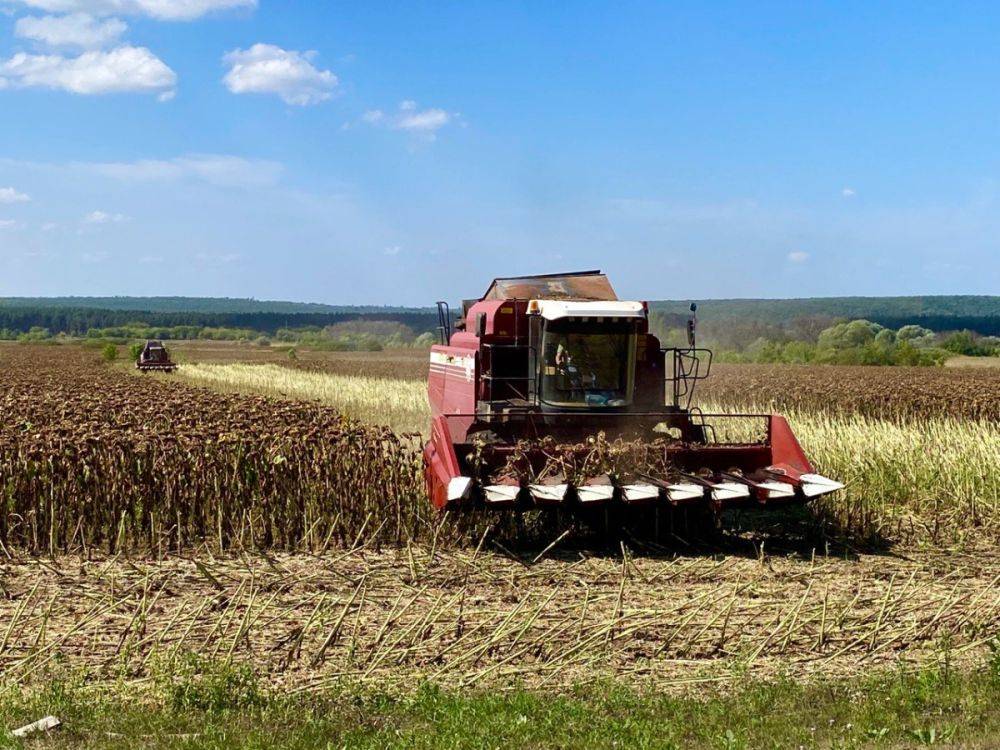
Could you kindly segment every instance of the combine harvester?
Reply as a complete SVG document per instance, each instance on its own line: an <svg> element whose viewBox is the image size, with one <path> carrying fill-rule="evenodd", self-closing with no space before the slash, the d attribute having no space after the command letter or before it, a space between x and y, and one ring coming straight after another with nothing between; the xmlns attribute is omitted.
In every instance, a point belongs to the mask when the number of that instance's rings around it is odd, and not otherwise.
<svg viewBox="0 0 1000 750"><path fill-rule="evenodd" d="M176 363L172 362L166 349L160 341L148 339L136 362L136 367L140 372L154 371L173 372L177 367Z"/></svg>
<svg viewBox="0 0 1000 750"><path fill-rule="evenodd" d="M481 299L465 302L454 331L448 303L438 303L440 343L431 348L428 392L432 413L431 438L424 448L425 477L431 502L437 509L491 508L564 508L578 512L588 508L655 507L694 507L718 513L730 506L765 506L811 499L841 489L844 485L815 473L784 417L774 414L705 414L691 406L694 385L710 373L711 351L695 348L695 305L687 325L687 348L663 348L648 329L648 303L619 300L606 276L597 271L496 279ZM722 436L752 434L746 441Z"/></svg>

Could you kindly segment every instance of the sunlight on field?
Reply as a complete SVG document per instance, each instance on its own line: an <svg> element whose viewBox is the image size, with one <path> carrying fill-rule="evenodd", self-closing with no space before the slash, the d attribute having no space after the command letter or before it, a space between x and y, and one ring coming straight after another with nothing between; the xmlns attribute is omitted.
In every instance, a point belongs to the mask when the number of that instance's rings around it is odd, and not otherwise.
<svg viewBox="0 0 1000 750"><path fill-rule="evenodd" d="M336 408L346 415L368 422L389 425L399 432L426 432L430 423L425 382L301 371L272 364L253 365L239 364L189 364L180 366L179 374L190 380L230 390L297 399L316 400Z"/></svg>
<svg viewBox="0 0 1000 750"><path fill-rule="evenodd" d="M1000 465L1000 426L992 422L950 419L913 420L902 424L863 416L834 417L821 414L791 413L788 418L811 461L824 473L846 483L847 490L824 499L823 503L845 526L864 528L893 537L907 535L938 540L950 530L1000 532L1000 473L994 468Z"/></svg>
<svg viewBox="0 0 1000 750"><path fill-rule="evenodd" d="M1000 356L981 357L963 356L954 356L945 361L944 366L948 368L1000 368Z"/></svg>
<svg viewBox="0 0 1000 750"><path fill-rule="evenodd" d="M880 534L932 535L958 530L1000 531L1000 456L1000 427L994 422L945 418L888 421L859 415L834 416L807 410L790 410L785 413L810 459L822 473L845 482L849 489L823 500L824 507L844 525ZM184 365L180 373L189 379L223 388L298 399L317 399L361 420L390 425L399 432L427 432L429 414L423 382L305 372L274 365ZM769 411L751 404L737 410L747 413ZM732 411L703 403L705 413ZM749 435L720 435L719 439L751 439Z"/></svg>

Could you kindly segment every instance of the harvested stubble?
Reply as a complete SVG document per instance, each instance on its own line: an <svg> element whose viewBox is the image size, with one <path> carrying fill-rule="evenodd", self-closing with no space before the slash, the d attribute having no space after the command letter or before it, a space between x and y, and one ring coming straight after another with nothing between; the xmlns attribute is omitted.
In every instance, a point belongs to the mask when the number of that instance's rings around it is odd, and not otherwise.
<svg viewBox="0 0 1000 750"><path fill-rule="evenodd" d="M175 341L170 343L170 350L176 361L182 364L192 363L203 364L279 364L296 370L353 376L381 377L417 381L426 385L429 367L428 349L391 349L373 352L359 351L324 351L310 349L306 346L295 346L296 356L291 360L288 355L288 345L275 344L269 347L260 347L251 343L192 341Z"/></svg>
<svg viewBox="0 0 1000 750"><path fill-rule="evenodd" d="M134 560L67 557L49 561L0 562L5 595L0 601L0 680L24 683L52 669L80 668L92 678L145 679L151 668L193 651L204 657L247 663L267 681L288 690L318 689L342 680L410 691L424 679L451 686L512 685L559 689L601 677L626 677L633 683L680 687L782 673L797 678L855 675L888 665L916 665L946 655L953 665L982 656L1000 629L1000 568L991 555L864 556L854 561L828 557L728 557L636 558L625 548L617 557L564 556L532 564L481 550L445 550L413 545L379 553L361 546L335 555L168 559L155 563Z"/></svg>
<svg viewBox="0 0 1000 750"><path fill-rule="evenodd" d="M181 385L161 377L129 377L98 365L92 355L68 348L6 347L2 357L4 381L0 401L0 542L7 547L50 552L89 547L175 549L208 539L219 547L321 547L351 543L362 531L371 539L397 542L421 536L427 525L417 442L384 428L346 419L329 407L246 396L227 396Z"/></svg>
<svg viewBox="0 0 1000 750"><path fill-rule="evenodd" d="M334 406L344 415L370 423L390 425L399 433L418 433L427 430L429 422L426 382L302 370L270 364L240 364L188 364L180 366L179 375L188 380L213 386L223 390L247 392L270 396L307 400L314 399Z"/></svg>

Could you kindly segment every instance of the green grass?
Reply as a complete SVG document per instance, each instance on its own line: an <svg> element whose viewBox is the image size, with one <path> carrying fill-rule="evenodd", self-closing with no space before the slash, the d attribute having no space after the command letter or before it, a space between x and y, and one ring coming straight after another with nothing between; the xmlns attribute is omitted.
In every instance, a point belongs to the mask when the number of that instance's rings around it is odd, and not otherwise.
<svg viewBox="0 0 1000 750"><path fill-rule="evenodd" d="M25 747L286 748L490 748L555 747L720 748L899 748L956 744L970 748L997 747L1000 742L1000 654L996 653L979 670L958 673L946 663L915 674L897 673L859 680L804 685L785 680L746 683L737 693L681 696L640 692L614 684L592 684L562 696L522 691L502 693L452 693L425 686L404 697L349 689L318 695L265 694L249 671L202 663L191 658L162 672L137 698L134 684L97 689L63 678L31 692L11 688L0 695L0 722L11 728L52 713L63 721L61 730L22 743ZM22 747L17 741L0 739L0 746Z"/></svg>

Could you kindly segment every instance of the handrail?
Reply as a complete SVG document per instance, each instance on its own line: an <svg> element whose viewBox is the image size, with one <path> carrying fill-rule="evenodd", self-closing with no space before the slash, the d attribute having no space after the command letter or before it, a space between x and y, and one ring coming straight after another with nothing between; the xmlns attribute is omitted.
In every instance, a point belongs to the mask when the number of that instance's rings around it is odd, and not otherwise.
<svg viewBox="0 0 1000 750"><path fill-rule="evenodd" d="M665 354L672 351L672 369L669 375L665 374L665 381L670 381L672 385L673 407L678 408L690 409L697 381L705 379L709 376L714 356L712 350L705 348L692 348L671 347L660 350ZM701 355L706 355L704 361ZM683 404L681 399L686 399Z"/></svg>
<svg viewBox="0 0 1000 750"><path fill-rule="evenodd" d="M450 306L447 301L437 301L438 325L437 329L439 333L440 345L449 345L453 333Z"/></svg>

